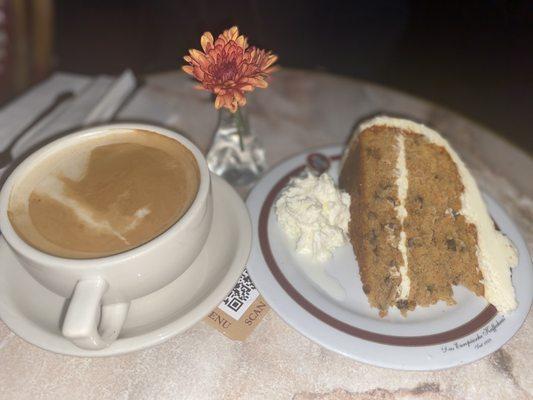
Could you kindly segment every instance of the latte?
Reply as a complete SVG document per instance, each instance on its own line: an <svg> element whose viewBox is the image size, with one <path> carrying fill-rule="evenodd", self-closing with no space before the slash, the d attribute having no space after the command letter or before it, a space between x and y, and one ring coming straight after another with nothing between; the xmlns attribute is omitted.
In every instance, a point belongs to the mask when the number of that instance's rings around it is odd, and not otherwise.
<svg viewBox="0 0 533 400"><path fill-rule="evenodd" d="M49 254L69 258L96 258L120 253L146 243L164 232L184 215L196 197L200 179L199 169L193 154L181 143L164 135L142 130L112 130L95 138L86 139L49 155L15 185L9 198L8 215L11 223L18 235L31 246Z"/></svg>

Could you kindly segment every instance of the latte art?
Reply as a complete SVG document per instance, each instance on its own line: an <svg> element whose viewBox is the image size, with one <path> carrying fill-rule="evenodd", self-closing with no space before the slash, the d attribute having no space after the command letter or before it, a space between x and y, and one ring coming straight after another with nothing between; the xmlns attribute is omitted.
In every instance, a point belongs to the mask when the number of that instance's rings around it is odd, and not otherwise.
<svg viewBox="0 0 533 400"><path fill-rule="evenodd" d="M78 143L46 158L12 190L8 213L11 222L18 234L32 246L50 254L71 258L92 258L106 256L122 252L143 244L162 233L182 217L194 200L199 184L199 170L193 155L185 146L172 138L146 131L122 131L116 132L112 131L97 138Z"/></svg>

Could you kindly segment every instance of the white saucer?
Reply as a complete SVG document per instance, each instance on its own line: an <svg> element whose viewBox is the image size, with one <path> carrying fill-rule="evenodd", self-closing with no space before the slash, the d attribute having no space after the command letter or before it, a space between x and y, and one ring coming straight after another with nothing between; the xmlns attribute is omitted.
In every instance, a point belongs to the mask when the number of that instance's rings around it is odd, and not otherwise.
<svg viewBox="0 0 533 400"><path fill-rule="evenodd" d="M82 350L62 337L60 327L66 299L56 295L40 285L20 266L4 239L0 236L0 316L13 332L34 345L56 353L79 356L107 356L128 353L161 343L191 327L215 309L231 290L242 272L249 255L251 243L251 226L249 216L243 201L230 185L212 174L212 186L214 203L213 226L204 248L192 266L176 280L159 291L132 302L125 325L118 339L106 349L95 351ZM231 238L222 242L221 238ZM191 295L184 296L184 291Z"/></svg>
<svg viewBox="0 0 533 400"><path fill-rule="evenodd" d="M282 163L263 177L250 194L247 201L253 226L252 250L247 268L252 279L267 302L287 323L324 347L360 361L384 367L411 370L430 370L446 368L472 362L497 350L516 333L527 316L533 297L533 269L527 247L516 226L495 200L485 195L489 212L503 232L513 241L519 253L519 264L511 271L519 308L506 315L501 315L482 298L477 297L462 287L455 287L454 292L457 305L447 306L441 302L426 308L418 308L405 318L396 310L390 310L388 317L380 318L377 309L370 307L359 278L358 267L351 245L338 248L331 260L322 265L312 264L310 260L296 254L278 225L273 207L276 198L290 178L301 173L311 153L319 153L330 159L331 165L329 172L335 180L338 176L338 163L343 148L337 146L318 149L296 156ZM318 269L320 279L316 279Z"/></svg>

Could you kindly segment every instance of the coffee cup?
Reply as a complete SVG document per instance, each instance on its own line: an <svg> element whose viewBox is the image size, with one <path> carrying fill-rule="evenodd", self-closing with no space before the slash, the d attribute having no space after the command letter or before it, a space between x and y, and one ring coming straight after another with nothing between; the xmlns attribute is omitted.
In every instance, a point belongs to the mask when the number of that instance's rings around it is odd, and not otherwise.
<svg viewBox="0 0 533 400"><path fill-rule="evenodd" d="M19 262L36 281L58 295L70 299L62 324L62 334L79 348L97 350L107 347L117 338L126 319L131 301L157 291L179 277L195 260L205 244L211 225L213 211L210 176L206 161L197 147L183 136L164 128L143 124L124 123L105 125L79 131L49 143L25 159L9 176L0 192L0 230ZM122 231L116 232L113 224L135 231L132 237L142 236L145 230L139 228L138 220L151 213L156 216L159 209L175 211L172 203L134 210L131 221L121 214L110 223L105 219L109 212L93 217L102 211L98 207L85 210L87 200L74 197L80 194L68 186L69 194L66 198L57 199L57 179L48 188L56 188L53 196L35 197L35 190L21 200L21 209L26 211L21 221L29 220L34 226L29 230L13 216L18 206L16 194L23 193L35 174L35 182L46 182L37 172L44 170L50 160L74 160L88 157L85 150L100 140L104 142L113 136L112 144L121 144L120 135L135 135L140 132L160 136L152 142L161 142L160 151L178 144L189 154L183 172L193 170L198 178L195 191L179 216L162 223L158 220L149 224L153 237L141 237L139 243L130 240ZM165 190L166 181L162 180L160 186L156 185L159 175L148 180L150 168L141 168L153 162L154 169L161 157L155 152L146 155L138 170L141 177L152 186L143 193L142 182L131 182L133 194L128 193L129 198L120 204L125 207L135 203L137 194L148 195L158 188ZM135 144L125 150L127 179L141 179L127 175L140 163L128 158L130 153L143 158ZM100 231L112 239L93 242L106 248L96 251L81 240L86 233L88 239L99 238ZM99 158L89 151L91 157L68 171L95 163L95 171L100 171ZM79 184L79 180L61 176L62 184ZM160 196L153 194L150 204L160 202ZM80 231L73 223L88 224ZM61 219L66 215L72 218L73 212L78 220ZM181 174L170 175L180 183ZM53 229L56 222L64 229ZM70 232L64 239L58 235ZM89 187L93 182L88 180L85 186ZM169 164L174 161L170 152ZM40 241L41 231L46 237ZM115 188L116 182L108 187Z"/></svg>

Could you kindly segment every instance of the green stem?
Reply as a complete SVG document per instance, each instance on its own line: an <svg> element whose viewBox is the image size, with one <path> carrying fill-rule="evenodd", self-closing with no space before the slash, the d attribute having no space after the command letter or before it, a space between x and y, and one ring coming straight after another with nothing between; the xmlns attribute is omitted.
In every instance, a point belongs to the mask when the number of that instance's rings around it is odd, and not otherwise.
<svg viewBox="0 0 533 400"><path fill-rule="evenodd" d="M239 142L241 150L242 151L244 151L243 133L245 129L245 124L243 116L240 108L238 108L235 115L237 130L239 137Z"/></svg>

